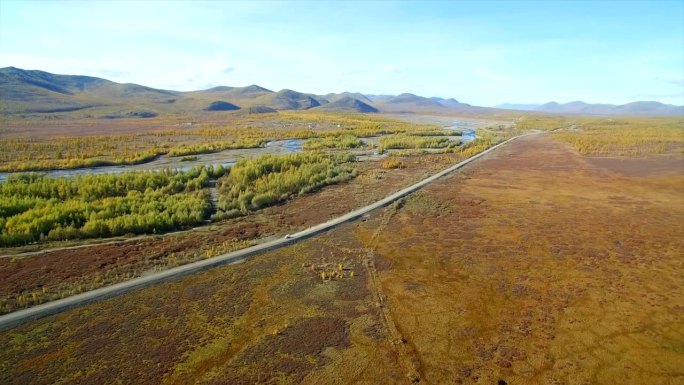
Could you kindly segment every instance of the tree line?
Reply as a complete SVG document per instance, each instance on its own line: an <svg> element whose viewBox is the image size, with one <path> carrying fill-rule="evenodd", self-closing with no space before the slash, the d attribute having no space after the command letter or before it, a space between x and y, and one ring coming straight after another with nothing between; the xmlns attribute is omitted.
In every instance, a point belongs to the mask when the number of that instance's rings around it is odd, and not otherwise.
<svg viewBox="0 0 684 385"><path fill-rule="evenodd" d="M315 191L326 185L343 182L356 176L356 170L350 163L356 159L352 154L338 154L304 153L277 156L269 155L254 159L243 159L231 168L230 172L223 178L219 180L219 197L217 218L235 217L287 199L294 195Z"/></svg>
<svg viewBox="0 0 684 385"><path fill-rule="evenodd" d="M204 189L210 180L226 173L226 168L219 167L198 167L185 171L130 172L121 174L89 175L70 178L52 178L42 174L32 173L13 175L0 185L0 246L7 247L47 240L61 240L163 232L199 224L209 217L211 209L208 192Z"/></svg>

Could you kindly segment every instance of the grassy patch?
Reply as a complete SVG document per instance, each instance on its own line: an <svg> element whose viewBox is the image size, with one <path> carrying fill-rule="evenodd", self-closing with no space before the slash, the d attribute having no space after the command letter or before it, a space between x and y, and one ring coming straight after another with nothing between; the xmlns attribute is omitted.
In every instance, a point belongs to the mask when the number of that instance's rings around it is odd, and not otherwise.
<svg viewBox="0 0 684 385"><path fill-rule="evenodd" d="M363 143L359 138L353 135L341 135L339 136L330 136L323 138L313 138L306 141L302 147L306 150L336 149L351 149L361 147Z"/></svg>
<svg viewBox="0 0 684 385"><path fill-rule="evenodd" d="M584 119L578 122L574 129L555 132L554 137L569 143L579 152L586 155L597 155L608 156L612 155L625 156L643 156L652 154L681 153L684 148L684 120L680 118L614 118L610 119L602 118Z"/></svg>
<svg viewBox="0 0 684 385"><path fill-rule="evenodd" d="M235 141L221 141L195 145L188 145L175 148L168 152L168 156L174 157L190 155L213 153L229 149L254 148L262 147L266 141L262 139L242 139Z"/></svg>
<svg viewBox="0 0 684 385"><path fill-rule="evenodd" d="M391 169L404 168L407 166L400 160L395 158L391 158L384 161L383 160L382 167L384 169Z"/></svg>
<svg viewBox="0 0 684 385"><path fill-rule="evenodd" d="M380 139L379 151L383 151L387 149L415 149L438 148L452 148L457 146L461 143L458 141L453 141L446 137L422 136L398 134L398 135L385 136Z"/></svg>

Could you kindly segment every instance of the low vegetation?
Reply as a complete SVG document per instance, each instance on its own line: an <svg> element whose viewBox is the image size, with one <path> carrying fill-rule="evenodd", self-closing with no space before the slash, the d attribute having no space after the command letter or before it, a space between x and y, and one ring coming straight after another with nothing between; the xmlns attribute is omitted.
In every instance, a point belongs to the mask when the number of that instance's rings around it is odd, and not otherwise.
<svg viewBox="0 0 684 385"><path fill-rule="evenodd" d="M523 131L530 130L539 130L548 131L565 128L573 124L577 118L571 118L563 116L553 115L543 115L526 115L518 118L515 124L516 128Z"/></svg>
<svg viewBox="0 0 684 385"><path fill-rule="evenodd" d="M324 127L349 131L353 131L360 137L400 132L415 131L435 131L435 126L424 124L418 124L375 116L364 114L337 114L323 113L308 111L280 111L279 117L288 121L306 123L318 128Z"/></svg>
<svg viewBox="0 0 684 385"><path fill-rule="evenodd" d="M391 169L404 168L406 167L404 163L400 160L395 158L391 158L384 161L383 160L382 167L384 169Z"/></svg>
<svg viewBox="0 0 684 385"><path fill-rule="evenodd" d="M0 140L0 171L37 171L53 169L68 169L106 166L139 164L149 162L166 151L154 138L143 143L133 136L97 136L85 137L69 137L47 138L41 139L32 137L26 138L10 138Z"/></svg>
<svg viewBox="0 0 684 385"><path fill-rule="evenodd" d="M243 159L230 169L230 173L220 180L219 190L220 195L216 217L232 217L245 214L251 210L255 210L284 200L294 195L311 192L327 185L347 180L356 176L356 171L349 163L354 161L354 156L350 154L336 155L312 154L292 154L281 156L268 155L255 159Z"/></svg>
<svg viewBox="0 0 684 385"><path fill-rule="evenodd" d="M457 147L460 143L460 141L451 140L447 137L422 136L398 134L380 138L379 151L381 152L387 149L413 149L436 148L450 148Z"/></svg>
<svg viewBox="0 0 684 385"><path fill-rule="evenodd" d="M643 156L653 154L661 154L670 152L681 153L684 148L684 118L632 118L628 119L620 118L610 119L600 118L588 119L584 118L571 129L555 132L553 136L569 143L582 154L591 155Z"/></svg>
<svg viewBox="0 0 684 385"><path fill-rule="evenodd" d="M302 147L306 150L337 149L351 149L361 147L363 144L361 140L356 136L346 134L348 135L330 136L323 138L313 138L306 141Z"/></svg>
<svg viewBox="0 0 684 385"><path fill-rule="evenodd" d="M477 138L466 145L458 148L453 151L459 154L466 158L477 154L497 144L502 142L506 139L508 135L494 133L492 132L480 130L478 133Z"/></svg>
<svg viewBox="0 0 684 385"><path fill-rule="evenodd" d="M194 145L181 146L173 149L168 152L168 155L173 157L191 155L213 153L229 149L248 148L255 148L262 147L266 141L262 139L240 139L242 140L230 141L220 141Z"/></svg>

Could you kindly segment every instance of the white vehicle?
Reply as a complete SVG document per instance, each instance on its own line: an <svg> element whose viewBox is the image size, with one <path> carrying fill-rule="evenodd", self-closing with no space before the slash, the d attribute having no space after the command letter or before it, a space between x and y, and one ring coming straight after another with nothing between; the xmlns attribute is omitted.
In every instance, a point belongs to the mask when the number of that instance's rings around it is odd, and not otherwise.
<svg viewBox="0 0 684 385"><path fill-rule="evenodd" d="M288 235L285 235L284 239L290 239L294 237L290 234L286 234Z"/></svg>

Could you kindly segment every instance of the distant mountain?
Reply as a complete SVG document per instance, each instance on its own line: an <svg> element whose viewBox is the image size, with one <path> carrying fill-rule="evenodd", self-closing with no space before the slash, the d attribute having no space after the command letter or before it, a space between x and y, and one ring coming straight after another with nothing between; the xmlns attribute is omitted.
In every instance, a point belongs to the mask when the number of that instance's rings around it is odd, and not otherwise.
<svg viewBox="0 0 684 385"><path fill-rule="evenodd" d="M424 112L445 110L447 108L442 104L429 98L424 97L409 93L404 93L399 95L390 97L382 100L375 100L374 103L379 110L389 112L397 112L401 113L412 112Z"/></svg>
<svg viewBox="0 0 684 385"><path fill-rule="evenodd" d="M447 107L457 107L463 105L463 103L457 102L459 101L453 98L446 99L438 97L431 97L430 99L439 103Z"/></svg>
<svg viewBox="0 0 684 385"><path fill-rule="evenodd" d="M619 114L634 115L680 115L684 116L684 106L676 106L653 101L639 101L616 106Z"/></svg>
<svg viewBox="0 0 684 385"><path fill-rule="evenodd" d="M141 101L166 104L174 102L180 93L170 91L160 90L135 84L122 84L95 77L68 75L58 75L36 70L25 70L12 67L0 68L0 101L2 110L9 110L17 112L30 112L43 113L75 111L93 107L136 103Z"/></svg>
<svg viewBox="0 0 684 385"><path fill-rule="evenodd" d="M271 94L274 92L270 90L256 85L252 85L244 87L237 87L230 91L237 97L246 98L252 98L260 96L266 94Z"/></svg>
<svg viewBox="0 0 684 385"><path fill-rule="evenodd" d="M382 95L368 94L363 95L365 96L372 102L383 102L388 100L394 97L396 95Z"/></svg>
<svg viewBox="0 0 684 385"><path fill-rule="evenodd" d="M0 69L0 114L38 117L47 115L72 118L139 118L179 114L228 113L271 113L281 110L301 110L317 108L323 111L366 113L378 112L399 113L469 113L483 114L495 112L497 110L467 105L452 98L447 99L437 97L429 98L407 93L396 95L367 95L352 92L332 93L324 95L317 95L286 89L276 92L257 85L243 87L219 86L203 90L183 92L156 89L135 84L122 84L95 77L72 75L57 75L42 71L28 70L8 67Z"/></svg>
<svg viewBox="0 0 684 385"><path fill-rule="evenodd" d="M501 108L521 110L527 110L558 114L583 115L684 115L684 106L676 106L650 101L640 101L622 105L604 104L592 104L578 101L568 103L560 104L561 103L551 102L541 105L527 105L505 104L496 107Z"/></svg>
<svg viewBox="0 0 684 385"><path fill-rule="evenodd" d="M327 111L344 112L372 113L378 112L378 110L374 107L355 98L349 96L345 96L330 103L317 107L319 109Z"/></svg>
<svg viewBox="0 0 684 385"><path fill-rule="evenodd" d="M237 87L221 86L217 86L206 90L204 90L204 92L227 92L235 89ZM198 92L202 92L203 91L198 91Z"/></svg>
<svg viewBox="0 0 684 385"><path fill-rule="evenodd" d="M164 101L172 97L178 96L178 92L160 90L135 84L122 84L95 77L70 75L57 75L42 71L34 70L24 70L13 67L0 68L0 84L3 90L3 99L27 101L36 95L50 95L54 93L69 96L80 94L88 94L108 98L138 97L155 99Z"/></svg>
<svg viewBox="0 0 684 385"><path fill-rule="evenodd" d="M340 93L330 93L323 96L330 102L334 102L338 100L342 99L346 97L350 97L357 100L367 104L371 104L374 102L366 96L360 93L346 92Z"/></svg>
<svg viewBox="0 0 684 385"><path fill-rule="evenodd" d="M219 97L223 99L234 100L239 100L252 99L261 96L275 93L270 90L257 85L251 85L244 87L234 87L220 86L211 88L206 90L185 92L185 95L193 97Z"/></svg>
<svg viewBox="0 0 684 385"><path fill-rule="evenodd" d="M607 113L615 107L615 106L607 104L590 104L578 101L562 104L554 102L547 103L540 106L537 110L538 111L554 113L571 114L596 114Z"/></svg>
<svg viewBox="0 0 684 385"><path fill-rule="evenodd" d="M316 101L321 105L324 105L330 103L330 100L325 97L320 95L310 94L304 94L310 97Z"/></svg>
<svg viewBox="0 0 684 385"><path fill-rule="evenodd" d="M496 112L496 110L489 108L473 106L465 103L461 103L452 98L448 99L435 97L429 98L420 96L410 93L404 93L396 96L379 98L373 100L373 105L382 112L409 113L440 113L483 114L488 114Z"/></svg>
<svg viewBox="0 0 684 385"><path fill-rule="evenodd" d="M411 93L402 93L402 94L395 96L391 98L386 101L387 104L410 104L420 106L441 108L439 107L444 107L444 105L432 99L415 95Z"/></svg>
<svg viewBox="0 0 684 385"><path fill-rule="evenodd" d="M255 101L262 105L278 110L301 110L316 107L322 104L310 95L287 89L284 89L275 93L261 96L255 99Z"/></svg>

